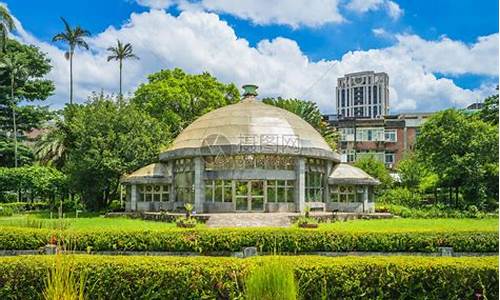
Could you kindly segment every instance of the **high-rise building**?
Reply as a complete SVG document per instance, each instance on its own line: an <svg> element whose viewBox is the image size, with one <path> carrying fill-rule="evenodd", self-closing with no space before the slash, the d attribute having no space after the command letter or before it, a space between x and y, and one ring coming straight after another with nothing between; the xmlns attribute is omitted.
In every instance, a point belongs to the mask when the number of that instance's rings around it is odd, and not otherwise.
<svg viewBox="0 0 500 300"><path fill-rule="evenodd" d="M347 74L337 80L336 94L337 114L339 119L348 118L358 118L379 119L388 114L389 102L389 77L385 72L376 73L372 71L359 72Z"/></svg>

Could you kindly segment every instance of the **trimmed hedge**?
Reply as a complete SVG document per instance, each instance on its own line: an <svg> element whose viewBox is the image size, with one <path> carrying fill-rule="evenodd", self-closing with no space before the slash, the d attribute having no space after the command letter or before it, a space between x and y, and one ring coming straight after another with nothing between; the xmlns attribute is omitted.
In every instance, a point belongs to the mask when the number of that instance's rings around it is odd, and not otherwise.
<svg viewBox="0 0 500 300"><path fill-rule="evenodd" d="M195 258L168 257L108 256L69 255L65 256L21 256L0 258L0 299L38 299L42 291L47 271L54 263L54 259L62 259L71 265L76 279L83 270L85 277L85 294L90 299L243 299L245 278L256 265L266 263L273 259L289 265L293 268L300 299L473 299L473 294L479 292L489 299L498 299L498 257L474 258L384 257L352 257L332 258L308 256L293 257L256 257L248 259L200 257Z"/></svg>
<svg viewBox="0 0 500 300"><path fill-rule="evenodd" d="M122 231L118 230L105 230L81 231L4 227L0 227L0 250L28 250L37 249L54 240L71 250L94 251L156 251L208 253L213 252L232 252L241 251L243 247L256 246L261 252L285 253L314 252L318 251L335 252L360 251L398 252L436 252L438 247L452 247L457 252L498 252L499 247L498 232L342 232L336 232L332 230L306 230L294 228L286 228L196 229L188 230L183 229Z"/></svg>

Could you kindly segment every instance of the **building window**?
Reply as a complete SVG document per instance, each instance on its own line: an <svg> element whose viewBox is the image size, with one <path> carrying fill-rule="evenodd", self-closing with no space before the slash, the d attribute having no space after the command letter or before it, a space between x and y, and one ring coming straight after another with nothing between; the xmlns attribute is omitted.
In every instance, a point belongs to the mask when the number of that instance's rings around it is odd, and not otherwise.
<svg viewBox="0 0 500 300"><path fill-rule="evenodd" d="M294 182L287 180L267 180L267 202L275 203L279 202L290 203L294 203Z"/></svg>
<svg viewBox="0 0 500 300"><path fill-rule="evenodd" d="M174 181L176 189L175 192L177 202L178 201L182 201L186 203L194 203L194 182L193 161L190 159L180 159L175 161L174 169L175 177Z"/></svg>
<svg viewBox="0 0 500 300"><path fill-rule="evenodd" d="M385 163L389 165L390 164L394 164L395 158L395 154L393 153L385 153Z"/></svg>
<svg viewBox="0 0 500 300"><path fill-rule="evenodd" d="M388 142L397 142L397 135L396 130L386 130L385 133L385 141Z"/></svg>
<svg viewBox="0 0 500 300"><path fill-rule="evenodd" d="M324 168L324 162L319 159L307 159L305 187L305 193L306 202L323 202L323 185L325 173Z"/></svg>
<svg viewBox="0 0 500 300"><path fill-rule="evenodd" d="M374 117L378 116L377 106L374 106L373 109L373 115Z"/></svg>
<svg viewBox="0 0 500 300"><path fill-rule="evenodd" d="M232 202L232 180L207 180L205 183L205 202Z"/></svg>
<svg viewBox="0 0 500 300"><path fill-rule="evenodd" d="M139 197L139 201L148 202L154 201L158 202L162 202L169 201L170 186L168 185L153 184L151 185L138 185Z"/></svg>
<svg viewBox="0 0 500 300"><path fill-rule="evenodd" d="M354 186L348 185L332 185L330 189L330 194L329 201L332 202L348 203L352 202L356 202L356 190Z"/></svg>
<svg viewBox="0 0 500 300"><path fill-rule="evenodd" d="M375 105L378 101L377 96L377 87L375 86L373 86L373 102Z"/></svg>

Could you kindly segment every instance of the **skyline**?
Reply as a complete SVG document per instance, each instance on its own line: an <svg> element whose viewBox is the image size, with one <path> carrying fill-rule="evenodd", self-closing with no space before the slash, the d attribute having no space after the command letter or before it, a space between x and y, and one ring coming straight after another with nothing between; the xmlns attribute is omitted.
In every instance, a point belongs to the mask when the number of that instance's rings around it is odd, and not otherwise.
<svg viewBox="0 0 500 300"><path fill-rule="evenodd" d="M280 6L278 1L221 1L209 0L190 2L179 0L139 0L74 3L71 7L61 7L61 1L52 1L47 5L31 0L22 2L6 1L6 5L19 22L14 37L22 42L36 45L51 58L54 68L49 76L56 84L56 93L45 102L56 109L68 101L68 64L64 57L64 46L50 42L53 35L62 30L61 15L73 25L79 25L90 30L93 35L88 41L92 51L77 51L75 59L75 101L82 103L92 91L110 93L118 91L118 67L116 63L106 62L106 48L114 44L117 38L131 43L140 60L126 62L124 68L124 89L126 95L147 80L148 74L167 68L179 67L191 73L209 72L223 82L233 82L239 86L246 83L253 83L259 86L260 97L271 96L295 97L316 101L324 114L334 113L336 79L347 73L369 70L388 73L390 80L390 113L432 111L448 107L463 107L475 101L480 101L494 92L498 79L498 2L488 1L477 7L469 0L454 6L450 0L418 6L410 1L371 0L367 1L290 1L286 7ZM97 6L102 12L98 15L88 13Z"/></svg>

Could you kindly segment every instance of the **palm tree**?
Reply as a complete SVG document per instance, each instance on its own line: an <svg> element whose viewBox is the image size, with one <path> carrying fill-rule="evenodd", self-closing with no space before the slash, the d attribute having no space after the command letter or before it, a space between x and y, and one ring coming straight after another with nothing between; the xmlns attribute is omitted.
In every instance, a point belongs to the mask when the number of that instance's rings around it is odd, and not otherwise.
<svg viewBox="0 0 500 300"><path fill-rule="evenodd" d="M60 123L54 128L50 128L48 132L43 135L35 142L34 153L39 162L44 165L51 165L60 170L63 167L66 160L67 152L66 141L67 143L67 136L66 132Z"/></svg>
<svg viewBox="0 0 500 300"><path fill-rule="evenodd" d="M14 165L17 169L18 164L17 149L18 151L17 138L16 110L16 102L14 98L14 94L16 79L20 79L25 76L27 76L27 69L25 65L21 61L20 57L15 55L5 55L0 63L0 69L9 76L10 80L10 103L12 111L13 124L14 146Z"/></svg>
<svg viewBox="0 0 500 300"><path fill-rule="evenodd" d="M67 43L69 47L68 51L65 54L66 59L68 59L70 63L70 104L74 103L73 102L73 73L72 75L73 67L73 57L75 48L78 47L84 48L87 50L89 49L88 45L83 38L90 36L90 32L78 26L73 29L65 19L61 17L62 20L65 26L65 31L57 34L52 38L53 42L62 41Z"/></svg>
<svg viewBox="0 0 500 300"><path fill-rule="evenodd" d="M115 47L109 47L107 50L111 52L111 56L110 54L107 59L108 63L111 60L119 61L119 97L122 98L122 66L123 60L128 59L140 59L133 53L133 49L131 44L129 43L124 44L119 40L117 40L117 46Z"/></svg>
<svg viewBox="0 0 500 300"><path fill-rule="evenodd" d="M9 32L14 30L15 29L15 25L12 17L6 7L2 5L0 5L0 34L1 44L0 51L5 53L7 37Z"/></svg>

